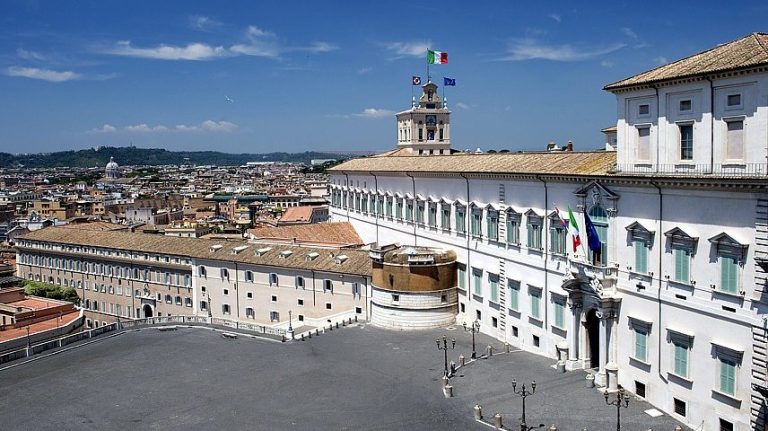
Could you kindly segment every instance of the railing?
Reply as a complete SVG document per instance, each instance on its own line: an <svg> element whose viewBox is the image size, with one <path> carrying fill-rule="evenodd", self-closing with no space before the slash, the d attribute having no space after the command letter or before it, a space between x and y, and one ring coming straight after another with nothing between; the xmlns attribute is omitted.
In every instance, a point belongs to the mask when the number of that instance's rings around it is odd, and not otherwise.
<svg viewBox="0 0 768 431"><path fill-rule="evenodd" d="M96 337L105 333L112 332L119 328L116 322L111 324L102 326L98 328L91 329L29 345L25 347L0 354L0 365L8 362L38 354L48 350L61 347L86 339Z"/></svg>
<svg viewBox="0 0 768 431"><path fill-rule="evenodd" d="M594 280L598 280L600 289L609 289L614 286L618 275L618 269L615 265L601 266L597 266L586 262L575 260L570 260L569 262L571 275L575 278L581 279L585 281Z"/></svg>
<svg viewBox="0 0 768 431"><path fill-rule="evenodd" d="M712 165L708 164L689 164L685 163L671 164L654 164L633 163L629 164L616 164L611 173L620 174L628 174L651 175L659 174L677 176L711 176L734 177L745 177L766 176L768 171L767 164L750 163L716 164Z"/></svg>
<svg viewBox="0 0 768 431"><path fill-rule="evenodd" d="M216 325L256 333L281 337L286 335L286 331L283 329L271 327L250 323L237 321L228 319L198 316L167 316L163 317L155 317L132 320L121 321L120 323L122 328L132 328L140 326L145 326L175 324L208 325Z"/></svg>

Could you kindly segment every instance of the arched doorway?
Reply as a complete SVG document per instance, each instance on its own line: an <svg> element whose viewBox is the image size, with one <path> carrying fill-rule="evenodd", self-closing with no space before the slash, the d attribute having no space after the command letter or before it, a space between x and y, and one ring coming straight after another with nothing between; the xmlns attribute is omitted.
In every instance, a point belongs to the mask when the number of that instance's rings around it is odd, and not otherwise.
<svg viewBox="0 0 768 431"><path fill-rule="evenodd" d="M589 368L599 368L599 330L600 320L597 316L597 309L591 309L587 314L585 323L587 335L587 346L589 354Z"/></svg>
<svg viewBox="0 0 768 431"><path fill-rule="evenodd" d="M153 310L150 304L144 304L142 307L142 314L144 318L149 318L153 317Z"/></svg>

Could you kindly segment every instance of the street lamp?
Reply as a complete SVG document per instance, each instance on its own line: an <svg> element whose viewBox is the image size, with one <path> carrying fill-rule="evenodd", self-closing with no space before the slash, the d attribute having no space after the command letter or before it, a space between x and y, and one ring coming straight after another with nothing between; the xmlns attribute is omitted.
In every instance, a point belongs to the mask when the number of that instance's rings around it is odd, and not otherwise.
<svg viewBox="0 0 768 431"><path fill-rule="evenodd" d="M463 326L465 331L471 331L472 335L472 353L471 358L476 360L476 354L475 333L479 332L480 326L480 322L476 320L468 326L464 321Z"/></svg>
<svg viewBox="0 0 768 431"><path fill-rule="evenodd" d="M291 332L293 331L292 324L292 310L289 310L289 322L288 331Z"/></svg>
<svg viewBox="0 0 768 431"><path fill-rule="evenodd" d="M629 398L630 398L624 391L621 387L616 394L616 399L612 401L609 401L609 395L607 390L604 395L606 404L610 406L615 406L617 409L617 419L616 430L621 431L621 423L620 414L621 408L628 408Z"/></svg>
<svg viewBox="0 0 768 431"><path fill-rule="evenodd" d="M444 351L444 376L448 376L448 366L447 353L449 344L447 338L444 334L441 339L437 339L436 342L438 349ZM452 338L450 346L451 349L455 349L456 340ZM440 345L442 340L442 346Z"/></svg>
<svg viewBox="0 0 768 431"><path fill-rule="evenodd" d="M525 401L527 397L534 394L536 389L536 383L534 379L531 384L531 389L532 390L528 391L525 384L523 384L520 391L517 391L516 388L517 384L516 379L512 380L513 393L520 396L522 399L522 414L520 427L521 431L528 431L531 429L527 427L526 420L526 412Z"/></svg>

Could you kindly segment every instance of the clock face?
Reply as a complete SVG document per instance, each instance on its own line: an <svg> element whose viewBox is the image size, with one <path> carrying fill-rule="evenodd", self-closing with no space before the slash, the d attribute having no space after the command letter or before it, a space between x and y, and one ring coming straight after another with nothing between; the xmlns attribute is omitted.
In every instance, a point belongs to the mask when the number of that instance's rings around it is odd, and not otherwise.
<svg viewBox="0 0 768 431"><path fill-rule="evenodd" d="M436 116L434 115L427 115L426 118L426 124L428 125L432 125L436 124Z"/></svg>

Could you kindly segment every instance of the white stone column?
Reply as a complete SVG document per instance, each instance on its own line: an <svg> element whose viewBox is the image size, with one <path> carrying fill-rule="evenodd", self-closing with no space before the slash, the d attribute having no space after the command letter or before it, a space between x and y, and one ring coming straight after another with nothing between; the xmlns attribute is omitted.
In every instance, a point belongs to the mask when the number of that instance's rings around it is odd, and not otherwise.
<svg viewBox="0 0 768 431"><path fill-rule="evenodd" d="M582 308L576 305L572 304L570 308L572 318L570 328L568 328L567 336L568 346L568 361L567 363L568 369L575 369L580 368L578 365L580 345L579 333L581 324L581 314Z"/></svg>
<svg viewBox="0 0 768 431"><path fill-rule="evenodd" d="M599 351L599 370L596 376L595 383L600 386L605 386L606 381L605 374L605 366L608 360L608 319L600 312Z"/></svg>

